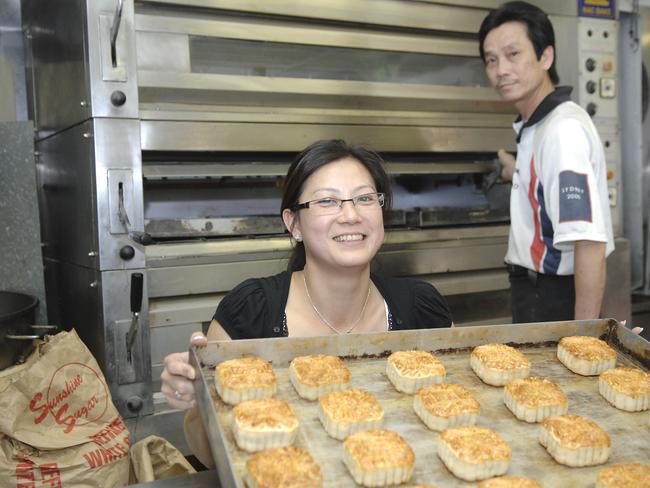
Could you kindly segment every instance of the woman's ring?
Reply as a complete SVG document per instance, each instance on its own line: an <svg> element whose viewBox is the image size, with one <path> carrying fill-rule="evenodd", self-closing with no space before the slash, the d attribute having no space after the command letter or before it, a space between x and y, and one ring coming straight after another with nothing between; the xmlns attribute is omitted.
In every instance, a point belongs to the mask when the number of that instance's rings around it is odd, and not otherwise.
<svg viewBox="0 0 650 488"><path fill-rule="evenodd" d="M182 394L177 390L175 390L174 393L175 398L180 400L182 396Z"/></svg>

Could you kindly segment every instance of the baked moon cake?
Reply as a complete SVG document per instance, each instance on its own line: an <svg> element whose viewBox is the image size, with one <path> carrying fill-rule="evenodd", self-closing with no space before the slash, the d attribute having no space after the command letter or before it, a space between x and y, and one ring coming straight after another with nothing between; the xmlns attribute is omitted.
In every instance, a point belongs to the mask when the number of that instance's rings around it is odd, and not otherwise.
<svg viewBox="0 0 650 488"><path fill-rule="evenodd" d="M650 465L638 464L619 464L613 465L603 468L598 472L595 488L650 488Z"/></svg>
<svg viewBox="0 0 650 488"><path fill-rule="evenodd" d="M528 377L511 380L504 386L504 402L508 409L519 419L531 423L542 421L546 417L565 414L568 410L568 399L558 385L542 377Z"/></svg>
<svg viewBox="0 0 650 488"><path fill-rule="evenodd" d="M244 477L246 484L249 488L317 488L322 486L323 477L320 468L307 450L294 447L283 447L261 451L251 456L246 463L246 471Z"/></svg>
<svg viewBox="0 0 650 488"><path fill-rule="evenodd" d="M515 476L504 476L482 481L477 488L544 488L538 482L527 478Z"/></svg>
<svg viewBox="0 0 650 488"><path fill-rule="evenodd" d="M472 425L477 422L480 411L480 404L468 390L459 384L434 384L421 389L414 395L414 411L430 430L440 431L462 425Z"/></svg>
<svg viewBox="0 0 650 488"><path fill-rule="evenodd" d="M233 408L233 432L237 445L242 449L249 452L254 452L271 448L288 446L292 444L298 431L299 423L293 411L285 401L271 398L245 401L240 403Z"/></svg>
<svg viewBox="0 0 650 488"><path fill-rule="evenodd" d="M561 415L546 418L542 421L539 436L539 442L546 448L549 453L558 463L573 467L590 466L605 463L609 457L611 449L611 441L609 435L594 422L586 418L573 415Z"/></svg>
<svg viewBox="0 0 650 488"><path fill-rule="evenodd" d="M415 454L407 442L398 434L392 431L380 429L363 431L352 434L343 442L344 450L343 460L355 482L365 487L374 487L398 484L406 482L412 477L415 461Z"/></svg>
<svg viewBox="0 0 650 488"><path fill-rule="evenodd" d="M377 429L381 427L384 415L384 411L382 407L372 394L366 391L355 389L350 390L338 391L326 393L319 398L318 407L319 418L326 432L335 439L342 440L353 433L365 430Z"/></svg>
<svg viewBox="0 0 650 488"><path fill-rule="evenodd" d="M503 438L493 430L477 426L464 426L447 429L440 434L437 445L437 451L438 455L445 465L453 475L466 481L476 481L502 475L507 472L512 455L511 448Z"/></svg>
<svg viewBox="0 0 650 488"><path fill-rule="evenodd" d="M224 361L217 365L215 372L215 384L217 392L224 402L234 405L246 400L269 398L276 394L277 384L275 374L270 363L258 357L246 357Z"/></svg>
<svg viewBox="0 0 650 488"><path fill-rule="evenodd" d="M608 344L598 338L587 336L572 336L562 338L558 344L557 353L558 359L570 370L578 374L585 376L591 376L598 375L604 371L615 367L617 354Z"/></svg>
<svg viewBox="0 0 650 488"><path fill-rule="evenodd" d="M342 390L348 387L351 377L350 371L342 360L336 356L318 354L296 357L291 361L289 371L291 381L299 396L308 400L315 400L322 395L328 392Z"/></svg>
<svg viewBox="0 0 650 488"><path fill-rule="evenodd" d="M606 400L617 408L625 411L634 412L646 410L650 409L650 374L638 369L629 367L618 367L602 372L599 377L599 392Z"/></svg>
<svg viewBox="0 0 650 488"><path fill-rule="evenodd" d="M531 366L529 361L521 352L514 348L503 344L486 344L474 348L470 356L470 365L479 378L484 382L493 386L502 386L512 379L525 377L529 375Z"/></svg>
<svg viewBox="0 0 650 488"><path fill-rule="evenodd" d="M436 384L444 382L446 371L443 364L429 352L418 350L410 350L408 351L398 351L391 354L387 359L386 372L389 379L398 391L410 394L414 393L421 388L431 384Z"/></svg>

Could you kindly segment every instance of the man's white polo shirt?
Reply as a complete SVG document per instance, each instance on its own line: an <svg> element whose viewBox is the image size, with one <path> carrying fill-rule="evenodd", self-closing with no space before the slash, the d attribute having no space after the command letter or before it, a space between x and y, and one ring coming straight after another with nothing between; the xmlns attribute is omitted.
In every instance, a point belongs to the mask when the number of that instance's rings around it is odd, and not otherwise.
<svg viewBox="0 0 650 488"><path fill-rule="evenodd" d="M606 242L606 255L613 251L614 245L608 196L606 163L601 140L588 114L580 107L569 99L566 89L559 88L545 99L527 123L519 120L512 125L519 135L516 170L513 176L510 206L511 224L506 262L522 266L541 273L555 275L570 275L574 273L574 242L580 240Z"/></svg>

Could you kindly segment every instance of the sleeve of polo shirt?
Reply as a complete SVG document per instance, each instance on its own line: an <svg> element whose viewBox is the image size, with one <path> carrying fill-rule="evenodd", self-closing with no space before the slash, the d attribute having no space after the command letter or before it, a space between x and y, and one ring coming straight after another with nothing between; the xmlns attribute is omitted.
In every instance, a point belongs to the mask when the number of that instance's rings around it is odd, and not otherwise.
<svg viewBox="0 0 650 488"><path fill-rule="evenodd" d="M600 149L592 146L600 141L589 136L588 129L578 120L571 117L556 122L550 127L542 143L540 154L540 177L544 190L544 200L553 229L553 245L560 250L569 250L575 241L584 240L607 242L607 235L601 209L599 192L592 161Z"/></svg>

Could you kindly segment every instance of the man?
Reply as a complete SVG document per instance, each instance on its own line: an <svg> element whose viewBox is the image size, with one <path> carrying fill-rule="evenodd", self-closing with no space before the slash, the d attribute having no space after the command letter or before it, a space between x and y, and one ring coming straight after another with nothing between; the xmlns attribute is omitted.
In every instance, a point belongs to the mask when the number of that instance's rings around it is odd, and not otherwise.
<svg viewBox="0 0 650 488"><path fill-rule="evenodd" d="M502 166L501 178L512 181L510 210L511 224L508 249L505 259L509 272L514 323L598 318L605 284L606 258L614 249L606 176L606 167L603 147L594 125L586 112L569 98L571 88L555 86L559 80L555 67L555 43L553 27L544 11L525 2L515 1L506 3L485 17L479 30L480 53L491 83L503 99L513 103L519 114L513 126L517 134L517 159L504 151L498 151Z"/></svg>

